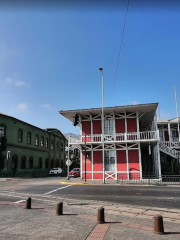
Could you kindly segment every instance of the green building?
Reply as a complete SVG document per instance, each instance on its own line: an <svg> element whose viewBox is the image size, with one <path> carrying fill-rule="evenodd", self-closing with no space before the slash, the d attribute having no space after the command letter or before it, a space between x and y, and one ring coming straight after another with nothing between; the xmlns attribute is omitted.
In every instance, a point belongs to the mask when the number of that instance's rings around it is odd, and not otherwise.
<svg viewBox="0 0 180 240"><path fill-rule="evenodd" d="M10 116L0 113L0 137L5 136L7 139L7 150L1 153L0 154L0 176L6 177L15 176L36 176L47 175L50 169L54 167L61 167L66 172L65 155L65 146L67 146L68 142L64 135L57 129L52 128L42 129L20 120ZM10 157L7 161L7 153L10 153Z"/></svg>

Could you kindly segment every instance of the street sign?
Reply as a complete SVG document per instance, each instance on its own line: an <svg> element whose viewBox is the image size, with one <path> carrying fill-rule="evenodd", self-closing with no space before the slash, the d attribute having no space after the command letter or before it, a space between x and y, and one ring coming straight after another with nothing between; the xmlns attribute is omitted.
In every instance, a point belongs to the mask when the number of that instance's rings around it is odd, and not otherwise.
<svg viewBox="0 0 180 240"><path fill-rule="evenodd" d="M73 163L72 162L71 160L67 160L66 163L67 166L69 166Z"/></svg>

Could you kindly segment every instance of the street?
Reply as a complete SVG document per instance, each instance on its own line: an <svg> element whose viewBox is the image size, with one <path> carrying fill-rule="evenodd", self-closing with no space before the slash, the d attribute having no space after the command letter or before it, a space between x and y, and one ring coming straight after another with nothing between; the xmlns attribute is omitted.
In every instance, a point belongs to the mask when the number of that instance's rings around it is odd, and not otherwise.
<svg viewBox="0 0 180 240"><path fill-rule="evenodd" d="M49 177L45 178L23 179L10 179L8 180L0 179L0 220L2 224L0 225L1 238L5 240L14 239L26 239L30 240L37 239L73 239L92 240L96 239L113 240L120 239L137 240L146 238L148 240L158 240L160 236L154 233L153 218L158 214L163 216L164 222L165 234L161 236L162 240L170 239L175 240L179 239L180 234L179 230L180 216L179 206L180 192L180 187L154 186L136 186L118 185L114 182L105 184L99 183L96 181L85 184L80 178L67 180L65 177ZM103 206L105 210L105 224L97 224L97 211ZM58 202L63 202L63 215L59 216L56 215L56 207ZM31 209L25 209L25 201L31 196Z"/></svg>
<svg viewBox="0 0 180 240"><path fill-rule="evenodd" d="M43 199L69 199L86 201L103 202L107 202L107 204L122 204L140 206L163 208L175 208L180 209L180 187L172 186L133 186L121 185L113 184L115 185L108 184L102 185L104 184L71 185L71 180L67 182L66 178L60 177L53 177L49 178L24 179L1 181L0 201L11 201L13 202L20 201L28 197ZM59 182L66 182L64 185Z"/></svg>

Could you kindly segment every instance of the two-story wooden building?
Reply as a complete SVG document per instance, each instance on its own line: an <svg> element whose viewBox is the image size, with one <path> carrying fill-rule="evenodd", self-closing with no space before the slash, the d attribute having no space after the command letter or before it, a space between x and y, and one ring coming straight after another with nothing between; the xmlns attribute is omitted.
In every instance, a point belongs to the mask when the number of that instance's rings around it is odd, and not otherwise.
<svg viewBox="0 0 180 240"><path fill-rule="evenodd" d="M88 158L86 161L86 175L87 179L113 179L122 178L130 180L133 179L139 179L146 178L146 176L152 175L158 178L161 173L159 145L159 132L157 127L156 110L159 103L153 103L149 104L145 104L110 107L103 108L104 116L102 116L102 108L80 109L74 110L60 111L58 112L73 123L73 117L77 112L80 117L80 123L78 124L80 128L80 135L79 139L75 139L71 138L70 144L79 147L81 151L81 176L83 180L85 177L85 145ZM102 131L102 126L104 126L104 131Z"/></svg>

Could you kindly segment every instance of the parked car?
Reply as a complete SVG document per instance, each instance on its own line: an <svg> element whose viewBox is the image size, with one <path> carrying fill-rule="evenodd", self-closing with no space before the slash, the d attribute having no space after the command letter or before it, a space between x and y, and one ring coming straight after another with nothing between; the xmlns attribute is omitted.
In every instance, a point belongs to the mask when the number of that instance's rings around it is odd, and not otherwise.
<svg viewBox="0 0 180 240"><path fill-rule="evenodd" d="M62 169L60 168L54 168L50 170L49 173L50 174L56 174L57 175L62 173Z"/></svg>
<svg viewBox="0 0 180 240"><path fill-rule="evenodd" d="M80 168L75 168L71 170L68 175L70 177L80 177Z"/></svg>

